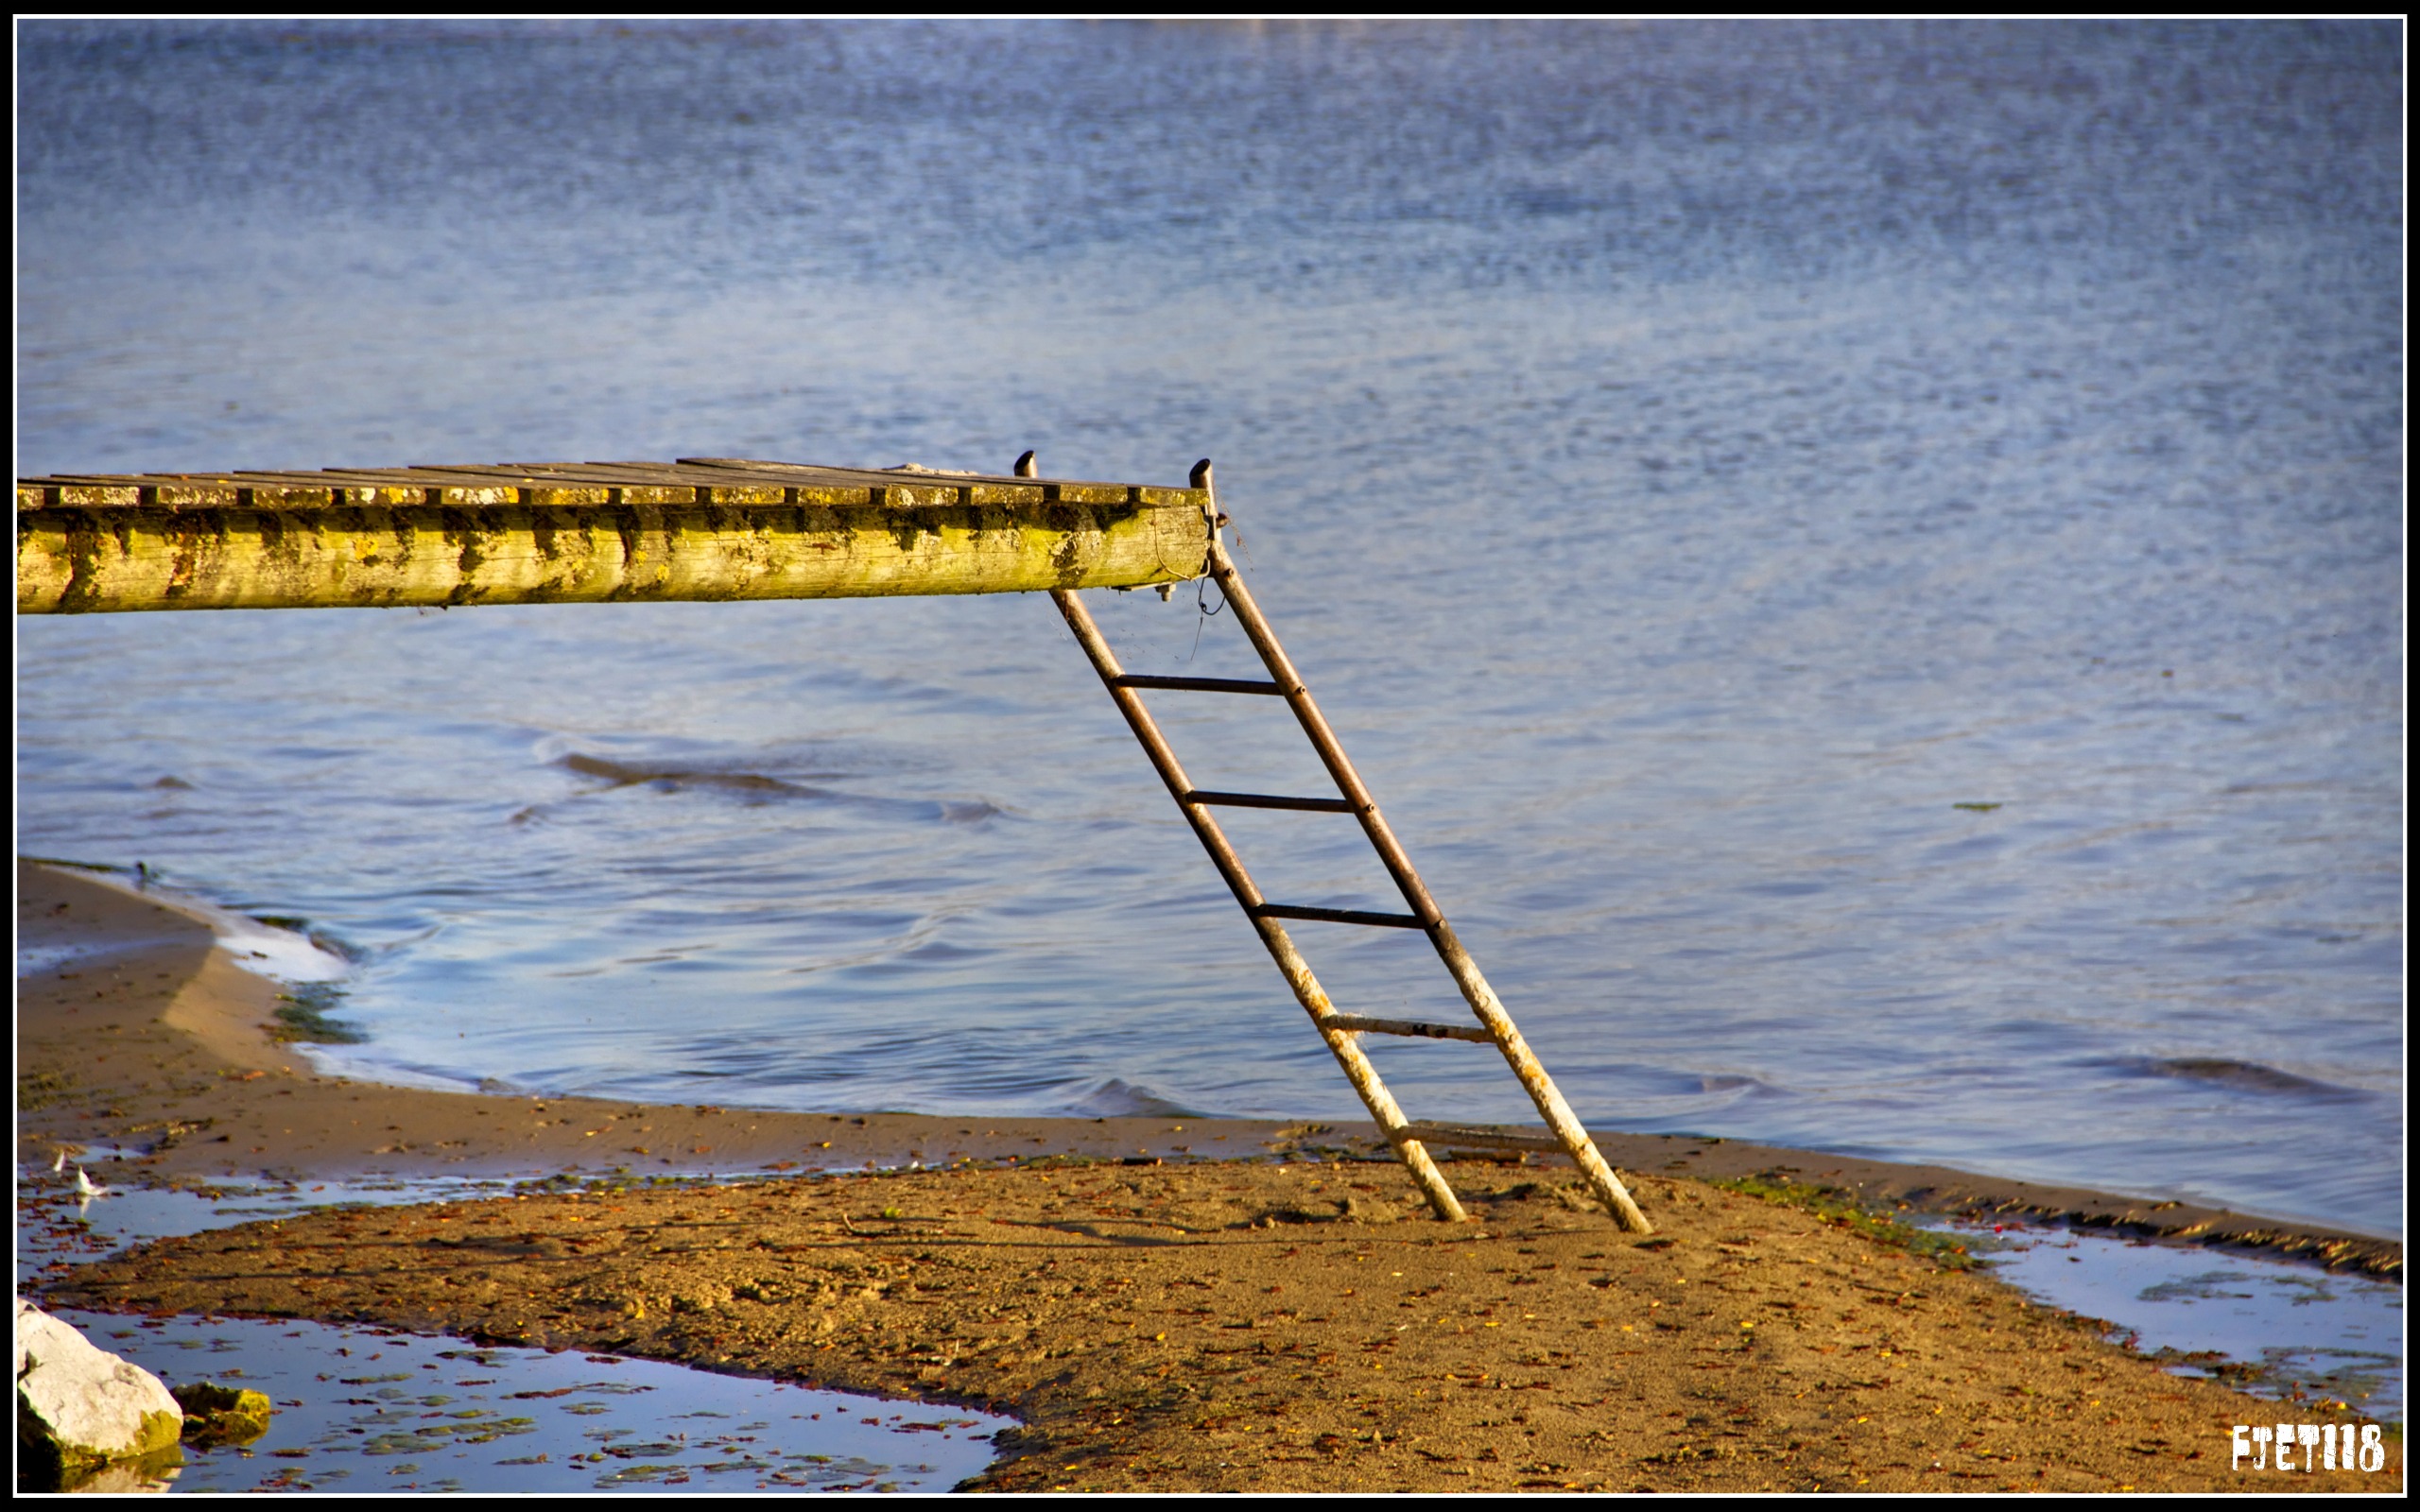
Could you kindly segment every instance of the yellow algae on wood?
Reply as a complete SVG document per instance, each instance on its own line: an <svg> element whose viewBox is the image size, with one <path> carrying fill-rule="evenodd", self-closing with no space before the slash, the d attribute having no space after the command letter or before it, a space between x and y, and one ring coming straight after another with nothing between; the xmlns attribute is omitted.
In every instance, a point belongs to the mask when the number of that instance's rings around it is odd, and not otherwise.
<svg viewBox="0 0 2420 1512"><path fill-rule="evenodd" d="M1193 578L1205 569L1204 496L1194 490L750 463L634 463L26 479L18 483L18 612L26 613L198 609L357 607L874 596L1135 586Z"/></svg>

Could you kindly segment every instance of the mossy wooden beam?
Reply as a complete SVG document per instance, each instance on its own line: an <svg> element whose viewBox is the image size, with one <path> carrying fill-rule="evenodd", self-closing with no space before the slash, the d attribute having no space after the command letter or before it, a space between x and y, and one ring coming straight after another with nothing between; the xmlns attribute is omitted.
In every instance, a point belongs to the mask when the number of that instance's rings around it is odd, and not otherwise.
<svg viewBox="0 0 2420 1512"><path fill-rule="evenodd" d="M674 463L552 464L208 474L62 475L17 480L17 609L20 613L877 596L1134 586L1196 578L1206 570L1207 490L904 470L873 471L727 459L686 459Z"/></svg>

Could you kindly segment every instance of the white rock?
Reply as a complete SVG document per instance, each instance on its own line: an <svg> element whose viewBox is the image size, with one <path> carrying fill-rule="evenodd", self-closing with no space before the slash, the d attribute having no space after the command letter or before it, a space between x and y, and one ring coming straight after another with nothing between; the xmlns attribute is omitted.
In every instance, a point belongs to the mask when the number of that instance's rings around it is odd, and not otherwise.
<svg viewBox="0 0 2420 1512"><path fill-rule="evenodd" d="M69 1479L95 1465L155 1453L179 1443L183 1413L162 1381L141 1367L93 1346L75 1327L44 1314L21 1297L16 1300L14 1331L21 1452L33 1456L52 1449Z"/></svg>

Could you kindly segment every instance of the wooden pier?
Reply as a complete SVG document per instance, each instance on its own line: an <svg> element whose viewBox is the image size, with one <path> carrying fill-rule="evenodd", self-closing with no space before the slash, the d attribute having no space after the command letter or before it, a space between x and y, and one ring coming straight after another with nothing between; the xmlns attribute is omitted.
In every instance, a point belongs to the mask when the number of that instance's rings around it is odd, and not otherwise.
<svg viewBox="0 0 2420 1512"><path fill-rule="evenodd" d="M17 609L20 613L840 597L1133 587L1196 578L1205 574L1211 529L1207 490L903 469L881 471L720 458L672 461L27 477L17 481Z"/></svg>
<svg viewBox="0 0 2420 1512"><path fill-rule="evenodd" d="M829 597L1048 591L1195 833L1374 1120L1441 1218L1461 1222L1466 1213L1429 1149L1461 1146L1564 1153L1620 1228L1644 1235L1652 1228L1544 1069L1428 891L1226 553L1208 458L1182 489L1041 479L1028 451L1005 477L909 468L875 471L730 459L145 475L65 475L18 480L19 613ZM1142 690L1260 696L1284 700L1337 788L1333 797L1198 790L1140 698ZM1213 576L1270 674L1268 680L1128 675L1074 591L1167 583ZM1263 895L1210 811L1224 805L1354 816L1409 913L1273 902ZM1339 1013L1286 927L1285 920L1421 931L1437 953L1477 1021L1463 1025ZM1535 1133L1410 1121L1360 1045L1365 1034L1486 1044L1499 1052L1545 1121Z"/></svg>

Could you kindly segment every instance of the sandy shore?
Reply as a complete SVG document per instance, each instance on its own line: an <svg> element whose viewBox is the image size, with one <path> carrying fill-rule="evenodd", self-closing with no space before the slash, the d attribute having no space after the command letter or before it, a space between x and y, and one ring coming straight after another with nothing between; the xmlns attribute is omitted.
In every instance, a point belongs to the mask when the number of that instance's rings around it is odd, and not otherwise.
<svg viewBox="0 0 2420 1512"><path fill-rule="evenodd" d="M2379 1476L2252 1476L2229 1467L2231 1426L2353 1415L2264 1401L2164 1373L2081 1323L1879 1235L1705 1183L1753 1174L1855 1192L1870 1205L2020 1211L2298 1250L2377 1274L2400 1274L2394 1243L2186 1208L1717 1141L1615 1137L1604 1142L1660 1230L1644 1242L1618 1233L1557 1163L1451 1165L1480 1222L1436 1225L1364 1128L1221 1119L1003 1120L759 1111L427 1092L328 1079L270 1036L277 988L232 965L192 918L90 877L20 863L19 949L57 962L18 982L20 1164L60 1148L101 1156L114 1179L183 1183L258 1176L799 1173L750 1188L575 1193L289 1219L164 1243L76 1273L56 1295L78 1304L367 1320L513 1342L576 1346L1012 1412L1027 1423L981 1483L989 1488L1720 1488L2401 1489L2400 1469ZM937 1170L808 1177L917 1160Z"/></svg>

